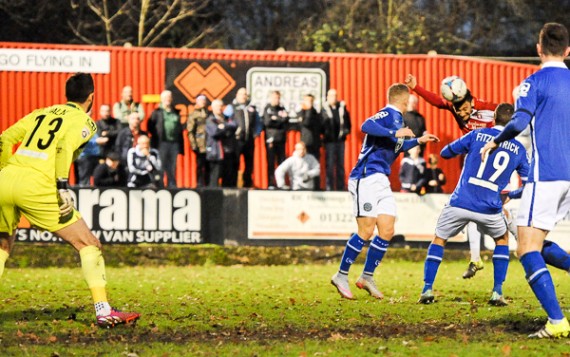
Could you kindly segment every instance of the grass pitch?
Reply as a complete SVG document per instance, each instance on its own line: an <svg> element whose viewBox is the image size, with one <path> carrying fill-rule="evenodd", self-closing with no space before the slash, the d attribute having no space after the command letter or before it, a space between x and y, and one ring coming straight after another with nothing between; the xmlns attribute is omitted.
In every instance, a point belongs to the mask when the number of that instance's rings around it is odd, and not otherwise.
<svg viewBox="0 0 570 357"><path fill-rule="evenodd" d="M416 304L422 286L423 262L393 261L388 255L376 272L376 279L385 296L384 300L376 301L354 286L356 301L341 299L329 280L338 265L246 266L131 267L107 269L109 294L113 305L120 309L139 311L144 315L137 324L106 330L95 327L91 299L79 269L57 268L31 269L7 269L0 283L0 335L1 355L30 356L362 356L372 355L401 356L570 356L570 339L538 341L528 340L525 336L544 325L545 316L524 279L524 274L519 262L512 259L504 289L509 305L503 309L486 305L492 286L492 263L488 262L472 281L460 278L468 262L443 262L434 286L437 303L425 306ZM565 272L551 270L565 315L570 317L570 278ZM363 267L355 264L349 276L353 284Z"/></svg>

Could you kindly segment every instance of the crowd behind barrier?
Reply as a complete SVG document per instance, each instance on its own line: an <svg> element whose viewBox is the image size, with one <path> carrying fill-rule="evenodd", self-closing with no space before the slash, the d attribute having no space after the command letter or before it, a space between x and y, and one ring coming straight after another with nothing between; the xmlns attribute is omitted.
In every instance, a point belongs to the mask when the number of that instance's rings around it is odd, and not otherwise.
<svg viewBox="0 0 570 357"><path fill-rule="evenodd" d="M296 112L289 112L282 106L279 91L272 92L265 108L261 110L250 104L246 88L239 89L232 103L225 103L219 98L209 103L205 95L199 95L196 99L196 107L183 118L173 102L171 91L163 91L155 109L147 119L142 105L134 99L132 86L125 86L122 91L121 99L112 105L105 103L99 107L99 117L96 121L98 130L75 165L75 184L79 187L183 187L176 182L178 155L193 155L195 171L189 174L196 177L196 187L235 187L268 189L297 187L288 176L281 185L276 184L275 171L286 160L286 141L293 137L300 138L294 142L304 145L307 153L318 161L318 173L311 172L311 185L303 185L302 189L335 191L345 190L344 148L347 135L351 132L350 116L345 103L338 99L336 89L329 89L321 111L315 108L313 95L305 93L301 107ZM254 187L253 175L255 162L256 139L263 133L268 182L266 187ZM141 137L149 137L150 148L141 152L139 142ZM186 146L184 136L188 138Z"/></svg>

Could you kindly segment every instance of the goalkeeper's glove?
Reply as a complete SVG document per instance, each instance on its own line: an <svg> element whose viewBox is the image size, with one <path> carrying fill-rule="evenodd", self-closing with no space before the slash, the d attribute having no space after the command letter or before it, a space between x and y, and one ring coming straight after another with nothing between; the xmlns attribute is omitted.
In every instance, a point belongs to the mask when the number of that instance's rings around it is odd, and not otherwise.
<svg viewBox="0 0 570 357"><path fill-rule="evenodd" d="M73 198L68 188L68 183L67 179L57 179L58 198L60 214L60 222L62 218L70 219L73 212L74 204Z"/></svg>

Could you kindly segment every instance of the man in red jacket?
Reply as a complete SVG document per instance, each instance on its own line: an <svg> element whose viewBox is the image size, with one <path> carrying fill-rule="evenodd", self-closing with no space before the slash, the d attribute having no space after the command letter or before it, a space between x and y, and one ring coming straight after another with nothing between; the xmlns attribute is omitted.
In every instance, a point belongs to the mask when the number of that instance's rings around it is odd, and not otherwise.
<svg viewBox="0 0 570 357"><path fill-rule="evenodd" d="M409 73L405 80L405 84L413 91L432 105L438 108L447 110L451 112L459 127L464 134L474 129L488 127L493 127L494 123L494 111L498 104L484 101L473 96L468 89L466 96L461 100L453 103L444 99L437 94L429 91L418 85L416 77Z"/></svg>

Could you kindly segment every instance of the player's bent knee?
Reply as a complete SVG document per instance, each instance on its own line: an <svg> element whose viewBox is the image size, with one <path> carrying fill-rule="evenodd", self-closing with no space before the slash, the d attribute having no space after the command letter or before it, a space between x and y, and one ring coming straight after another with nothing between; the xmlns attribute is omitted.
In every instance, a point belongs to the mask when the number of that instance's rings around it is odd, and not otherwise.
<svg viewBox="0 0 570 357"><path fill-rule="evenodd" d="M80 219L70 225L55 232L54 233L72 245L78 251L87 246L94 246L100 249L102 246L100 242L94 235L88 227L83 219Z"/></svg>
<svg viewBox="0 0 570 357"><path fill-rule="evenodd" d="M394 235L395 231L393 227L391 228L387 228L383 227L382 229L379 229L379 235L382 239L387 240L391 240Z"/></svg>

